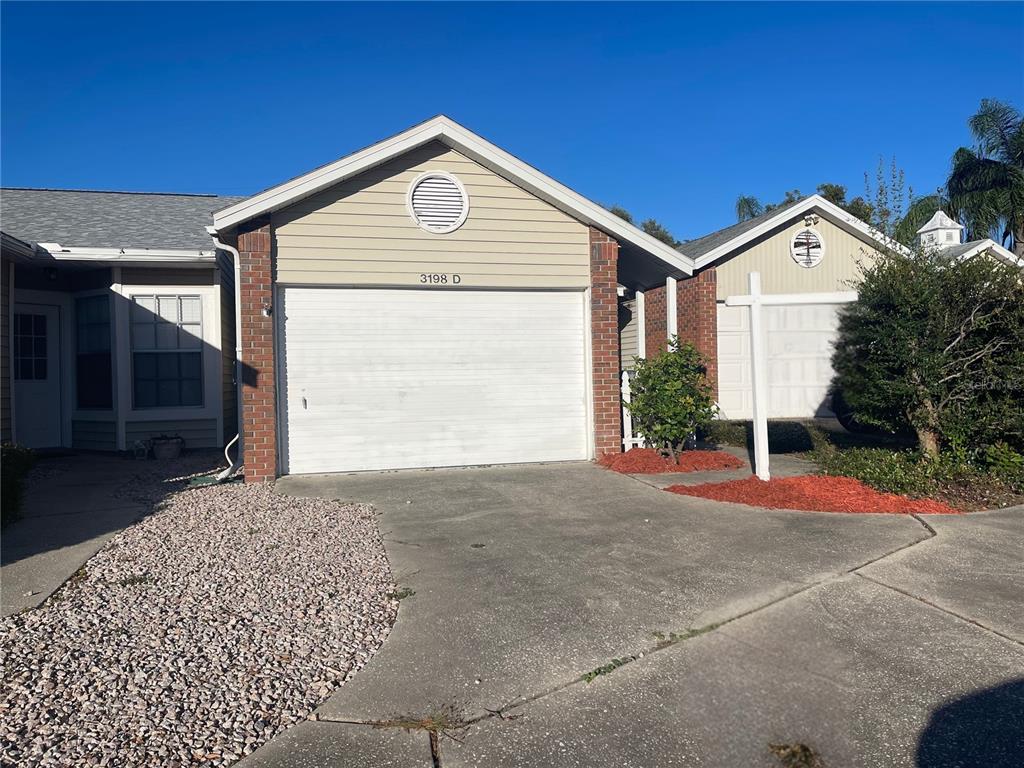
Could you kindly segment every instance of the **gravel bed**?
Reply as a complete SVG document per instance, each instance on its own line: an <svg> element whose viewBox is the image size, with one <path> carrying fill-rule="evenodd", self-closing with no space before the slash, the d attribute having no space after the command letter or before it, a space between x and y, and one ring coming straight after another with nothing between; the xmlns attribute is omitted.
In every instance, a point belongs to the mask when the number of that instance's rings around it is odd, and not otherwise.
<svg viewBox="0 0 1024 768"><path fill-rule="evenodd" d="M224 766L236 761L308 714L370 658L385 638L398 613L392 576L371 506L278 496L268 486L235 484L188 488L183 478L209 466L209 458L187 457L172 463L143 463L118 495L155 504L155 513L118 535L41 608L1 620L0 762L31 766Z"/></svg>

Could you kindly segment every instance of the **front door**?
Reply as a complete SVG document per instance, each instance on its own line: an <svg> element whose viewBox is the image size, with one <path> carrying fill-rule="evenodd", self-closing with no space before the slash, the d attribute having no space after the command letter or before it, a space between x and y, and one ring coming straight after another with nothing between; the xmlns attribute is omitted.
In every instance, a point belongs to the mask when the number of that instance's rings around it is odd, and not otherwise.
<svg viewBox="0 0 1024 768"><path fill-rule="evenodd" d="M15 419L15 438L19 444L32 448L47 448L61 446L61 425L60 308L52 305L36 304L16 304L14 313L12 371Z"/></svg>

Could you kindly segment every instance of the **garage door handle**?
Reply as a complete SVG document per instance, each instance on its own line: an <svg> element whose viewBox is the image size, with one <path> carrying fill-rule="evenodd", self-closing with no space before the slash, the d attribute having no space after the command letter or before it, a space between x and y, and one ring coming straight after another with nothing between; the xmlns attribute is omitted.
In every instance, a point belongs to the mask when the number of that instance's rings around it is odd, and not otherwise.
<svg viewBox="0 0 1024 768"><path fill-rule="evenodd" d="M304 409L307 409L307 400L305 396L303 396L302 399L302 404Z"/></svg>

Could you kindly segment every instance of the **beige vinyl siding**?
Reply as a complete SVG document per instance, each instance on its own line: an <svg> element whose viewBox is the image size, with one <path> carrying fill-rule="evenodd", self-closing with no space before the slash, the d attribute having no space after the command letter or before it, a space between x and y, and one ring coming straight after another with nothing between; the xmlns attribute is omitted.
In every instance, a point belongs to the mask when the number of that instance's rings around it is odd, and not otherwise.
<svg viewBox="0 0 1024 768"><path fill-rule="evenodd" d="M639 354L638 343L638 320L635 313L636 301L633 299L620 303L619 308L620 348L620 361L622 370L632 370L634 363L634 357Z"/></svg>
<svg viewBox="0 0 1024 768"><path fill-rule="evenodd" d="M236 371L235 360L235 317L234 274L233 264L230 258L225 257L220 260L221 342L222 370L221 384L224 432L224 443L230 441L237 432L237 419L235 375Z"/></svg>
<svg viewBox="0 0 1024 768"><path fill-rule="evenodd" d="M10 263L3 259L0 263L0 441L9 443L12 439L11 400L10 393L11 386L10 367L10 330L9 326L10 314Z"/></svg>
<svg viewBox="0 0 1024 768"><path fill-rule="evenodd" d="M76 419L72 421L72 447L76 449L113 451L117 449L116 436L116 422L112 420L99 421Z"/></svg>
<svg viewBox="0 0 1024 768"><path fill-rule="evenodd" d="M272 215L278 282L311 285L366 285L421 286L421 274L459 275L461 287L556 288L585 288L589 286L589 234L586 226L471 160L436 141ZM425 232L414 222L407 211L406 198L410 183L425 171L447 171L463 183L469 199L468 219L458 230L447 234Z"/></svg>
<svg viewBox="0 0 1024 768"><path fill-rule="evenodd" d="M217 419L183 419L152 421L129 421L125 423L126 435L126 446L130 450L136 441L149 439L160 435L179 436L185 439L185 448L219 448Z"/></svg>
<svg viewBox="0 0 1024 768"><path fill-rule="evenodd" d="M844 291L851 290L850 282L859 276L857 261L868 263L877 255L872 245L840 228L822 217L814 227L821 235L825 245L823 260L817 266L810 268L801 267L791 257L790 248L793 235L806 226L801 217L717 266L717 298L723 300L730 295L743 295L748 293L748 272L759 271L761 275L762 289L765 293L795 293Z"/></svg>

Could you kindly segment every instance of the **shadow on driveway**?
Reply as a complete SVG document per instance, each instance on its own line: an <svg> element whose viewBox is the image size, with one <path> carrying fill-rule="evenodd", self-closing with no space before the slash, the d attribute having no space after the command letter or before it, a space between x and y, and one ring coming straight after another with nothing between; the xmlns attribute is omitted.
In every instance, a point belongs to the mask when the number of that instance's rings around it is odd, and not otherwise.
<svg viewBox="0 0 1024 768"><path fill-rule="evenodd" d="M960 768L964 766L983 766L987 768L1018 768L1024 760L1024 678L996 686L956 699L937 710L931 717L920 739L916 756L916 768Z"/></svg>
<svg viewBox="0 0 1024 768"><path fill-rule="evenodd" d="M116 533L133 524L151 511L153 501L131 499L130 482L138 473L159 473L162 467L156 462L143 462L108 454L80 454L39 459L26 483L20 519L5 527L0 538L1 579L0 602L3 617L40 605L71 576ZM197 461L214 465L215 455L197 454ZM184 483L169 483L166 490L168 494L181 487Z"/></svg>

